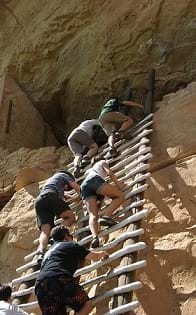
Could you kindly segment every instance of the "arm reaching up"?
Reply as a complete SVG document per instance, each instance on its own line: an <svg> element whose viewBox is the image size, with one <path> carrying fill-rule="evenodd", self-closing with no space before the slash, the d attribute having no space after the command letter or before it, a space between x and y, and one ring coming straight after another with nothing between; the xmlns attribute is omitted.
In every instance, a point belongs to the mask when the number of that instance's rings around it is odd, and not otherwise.
<svg viewBox="0 0 196 315"><path fill-rule="evenodd" d="M112 171L107 163L105 163L103 164L104 170L105 170L107 174L115 184L119 190L122 190L123 186L124 185L120 182L119 181L115 175Z"/></svg>
<svg viewBox="0 0 196 315"><path fill-rule="evenodd" d="M78 182L72 181L74 182L70 182L70 186L76 191L79 196L80 196L80 186L76 183Z"/></svg>
<svg viewBox="0 0 196 315"><path fill-rule="evenodd" d="M133 101L122 101L121 103L126 106L134 106L138 107L142 109L144 108L144 105L137 103Z"/></svg>
<svg viewBox="0 0 196 315"><path fill-rule="evenodd" d="M85 259L90 260L97 260L101 259L103 260L108 258L109 256L109 254L105 251L96 251L92 250L85 258Z"/></svg>

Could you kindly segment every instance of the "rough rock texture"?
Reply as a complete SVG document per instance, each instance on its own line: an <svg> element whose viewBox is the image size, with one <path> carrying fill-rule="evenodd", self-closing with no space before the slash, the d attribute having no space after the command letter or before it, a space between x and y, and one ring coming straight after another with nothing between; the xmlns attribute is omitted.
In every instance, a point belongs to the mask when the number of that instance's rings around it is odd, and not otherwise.
<svg viewBox="0 0 196 315"><path fill-rule="evenodd" d="M140 258L147 259L147 267L136 277L143 282L144 287L136 293L137 297L140 301L142 306L136 313L138 315L148 314L153 315L157 314L157 308L159 308L159 315L171 314L180 315L194 315L195 311L194 306L196 302L195 295L195 289L196 267L195 263L196 251L196 227L195 229L196 217L195 209L196 201L196 156L193 157L189 156L186 161L177 164L173 164L160 170L153 172L150 182L150 187L146 195L147 201L147 206L151 211L144 225L146 232L144 238L147 243L147 249L140 254Z"/></svg>
<svg viewBox="0 0 196 315"><path fill-rule="evenodd" d="M52 1L42 0L27 1L23 0L1 1L0 2L0 74L7 67L30 97L33 102L37 104L47 120L54 126L61 127L61 108L68 132L82 119L96 115L103 101L115 93L121 93L124 86L132 82L134 89L143 88L146 84L146 74L152 66L156 69L157 77L157 91L158 95L167 93L195 79L196 67L195 40L196 20L196 2L192 0L171 1L167 0L141 0L135 5L135 0L124 0L120 1L106 0L93 1L89 0L81 1L76 0L68 1L56 0Z"/></svg>
<svg viewBox="0 0 196 315"><path fill-rule="evenodd" d="M15 273L15 265L21 265L23 261L23 257L29 252L29 247L32 251L33 248L32 244L33 238L37 237L39 233L36 227L35 211L33 205L33 201L39 190L39 184L33 184L31 189L30 185L26 190L22 188L19 192L15 193L11 200L9 201L0 213L0 259L1 281L7 281L11 279Z"/></svg>
<svg viewBox="0 0 196 315"><path fill-rule="evenodd" d="M58 149L54 147L46 147L38 149L30 150L32 149L23 148L11 153L7 150L0 148L0 209L4 206L14 193L15 191L32 183L37 182L43 180L51 175L56 169L63 168L67 165L71 158L71 153L66 147L62 147Z"/></svg>
<svg viewBox="0 0 196 315"><path fill-rule="evenodd" d="M196 132L196 117L195 104L196 100L195 89L195 83L192 83L184 90L179 91L178 93L165 96L163 101L156 106L160 108L155 117L155 131L152 137L153 155L152 168L153 172L150 181L150 187L146 195L147 202L146 206L150 211L148 218L143 224L146 231L143 239L147 244L147 249L141 252L139 258L143 259L147 259L147 269L137 273L137 278L143 282L144 286L142 289L137 291L136 295L141 303L141 307L133 314L142 315L158 315L168 315L172 314L179 315L194 315L196 301L195 294L196 286L195 288L196 269L195 265L196 249L196 214L195 210L196 200L196 139L194 136Z"/></svg>
<svg viewBox="0 0 196 315"><path fill-rule="evenodd" d="M196 83L194 82L187 86L187 88L171 94L164 96L163 101L156 104L156 108L159 109L154 118L154 130L151 144L154 148L153 155L153 159L151 163L151 170L153 171L159 169L185 157L196 154L196 139L195 135L196 131ZM176 162L180 164L180 161Z"/></svg>
<svg viewBox="0 0 196 315"><path fill-rule="evenodd" d="M59 145L53 134L49 125L45 123L37 109L33 106L28 98L25 94L10 76L3 76L0 80L0 124L1 128L0 137L0 146L7 148L12 152L22 147L33 148L37 148L45 146L57 146Z"/></svg>
<svg viewBox="0 0 196 315"><path fill-rule="evenodd" d="M0 181L1 185L0 190L0 209L3 208L0 212L0 275L1 281L7 281L12 279L15 274L15 268L23 263L23 258L29 251L33 249L33 240L38 236L39 232L36 225L35 213L33 204L34 198L38 195L40 187L39 182L47 178L54 173L55 170L65 168L70 161L71 154L65 146L58 149L54 147L47 147L33 150L23 148L10 154L7 150L0 149L0 166L1 174Z"/></svg>

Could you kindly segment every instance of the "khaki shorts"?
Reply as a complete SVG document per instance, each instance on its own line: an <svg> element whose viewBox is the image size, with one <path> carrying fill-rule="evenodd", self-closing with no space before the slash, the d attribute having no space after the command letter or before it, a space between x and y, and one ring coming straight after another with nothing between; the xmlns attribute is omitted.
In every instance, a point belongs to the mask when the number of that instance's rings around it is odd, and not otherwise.
<svg viewBox="0 0 196 315"><path fill-rule="evenodd" d="M80 129L74 129L68 138L68 145L70 149L74 155L77 154L81 154L83 151L85 147L90 148L90 147L95 141L84 131Z"/></svg>
<svg viewBox="0 0 196 315"><path fill-rule="evenodd" d="M109 136L116 130L116 125L120 123L122 123L128 120L129 118L129 117L119 112L109 112L104 114L103 114L99 119L106 134Z"/></svg>

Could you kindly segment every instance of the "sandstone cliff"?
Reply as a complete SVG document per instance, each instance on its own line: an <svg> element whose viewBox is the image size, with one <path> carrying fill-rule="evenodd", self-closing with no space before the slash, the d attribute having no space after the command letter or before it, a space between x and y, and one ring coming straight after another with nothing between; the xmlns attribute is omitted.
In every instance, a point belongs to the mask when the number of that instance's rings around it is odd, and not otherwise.
<svg viewBox="0 0 196 315"><path fill-rule="evenodd" d="M103 101L115 93L121 93L125 85L132 83L135 93L135 97L140 96L137 92L145 87L146 74L152 66L156 69L157 79L157 97L174 90L195 79L196 67L195 42L196 16L196 2L192 0L183 1L155 0L141 0L136 3L134 0L100 0L94 1L88 0L56 1L38 1L13 0L0 2L0 74L7 68L20 84L45 117L59 134L62 124L62 117L68 132L81 120L81 113L83 118L92 117L97 114Z"/></svg>
<svg viewBox="0 0 196 315"><path fill-rule="evenodd" d="M21 148L21 147L34 148L39 148L45 146L58 146L59 144L57 140L56 140L50 127L47 123L45 123L37 109L34 107L26 95L11 77L4 75L0 80L0 124L1 128L0 137L0 146L7 149L11 152Z"/></svg>
<svg viewBox="0 0 196 315"><path fill-rule="evenodd" d="M195 245L196 217L195 212L196 192L196 137L196 82L180 89L196 79L196 56L195 52L196 36L196 1L192 0L171 1L167 0L111 0L83 1L75 0L67 1L57 0L49 1L1 0L0 5L0 97L3 101L0 110L0 146L0 189L0 281L10 281L16 275L15 268L23 263L23 257L33 249L32 240L38 236L33 205L34 199L37 195L44 180L58 168L64 167L70 161L71 155L65 147L57 148L58 144L48 124L50 125L60 141L64 143L65 137L82 119L95 117L104 101L115 95L122 95L125 87L132 85L134 98L139 101L145 93L146 80L149 69L153 67L156 71L156 99L160 100L162 96L170 92L177 92L165 96L162 101L157 103L152 141L154 158L151 165L152 176L150 180L150 187L146 195L146 205L151 211L149 216L143 223L146 232L143 238L148 245L146 250L139 255L147 260L148 264L146 269L138 273L137 278L143 282L144 287L136 293L142 306L134 313L138 315L195 315L196 300L195 295L196 269L195 265L196 249ZM102 315L106 308L105 304L97 308L97 314ZM6 86L1 83L6 72L12 77L7 77ZM10 117L9 108L14 109Z"/></svg>

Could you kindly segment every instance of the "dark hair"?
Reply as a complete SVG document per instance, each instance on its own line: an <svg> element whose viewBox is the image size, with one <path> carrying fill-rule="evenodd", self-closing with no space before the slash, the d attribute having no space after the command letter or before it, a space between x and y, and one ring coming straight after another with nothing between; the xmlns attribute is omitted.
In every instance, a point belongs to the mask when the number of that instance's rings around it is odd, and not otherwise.
<svg viewBox="0 0 196 315"><path fill-rule="evenodd" d="M62 225L59 225L54 228L53 229L51 234L51 238L52 237L54 241L63 241L65 236L70 236L70 232L68 228L67 228Z"/></svg>
<svg viewBox="0 0 196 315"><path fill-rule="evenodd" d="M2 285L4 284L0 284L0 300L8 301L11 296L12 290L10 286L6 284Z"/></svg>
<svg viewBox="0 0 196 315"><path fill-rule="evenodd" d="M75 177L72 175L73 174L68 171L63 169L59 169L61 170L58 170L54 173L63 173L69 176L70 178L71 176L71 180L72 178L75 182Z"/></svg>
<svg viewBox="0 0 196 315"><path fill-rule="evenodd" d="M59 170L55 172L55 174L59 173L63 173L67 175L74 181L75 181L75 177L68 171L61 169L63 170ZM73 189L67 182L68 189L65 190L69 191Z"/></svg>
<svg viewBox="0 0 196 315"><path fill-rule="evenodd" d="M92 166L96 163L102 160L106 160L104 159L106 158L98 156L94 156L93 158L92 156L91 162L91 166Z"/></svg>

